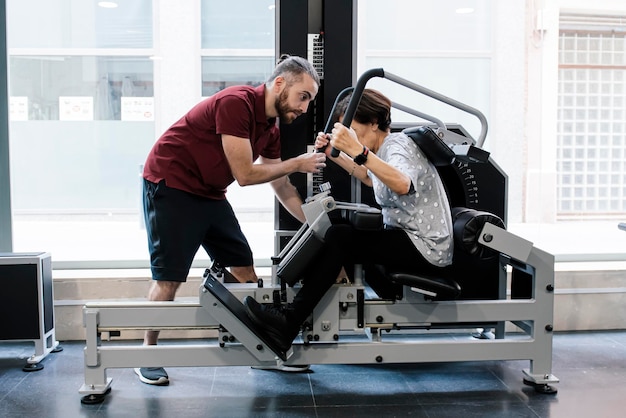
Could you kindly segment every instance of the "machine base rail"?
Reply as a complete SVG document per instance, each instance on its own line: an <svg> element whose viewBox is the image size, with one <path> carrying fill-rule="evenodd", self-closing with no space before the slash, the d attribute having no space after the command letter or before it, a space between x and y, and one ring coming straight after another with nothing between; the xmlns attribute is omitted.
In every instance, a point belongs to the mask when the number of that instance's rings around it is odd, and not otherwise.
<svg viewBox="0 0 626 418"><path fill-rule="evenodd" d="M284 365L303 364L362 364L423 363L463 361L520 360L533 359L536 354L532 340L524 341L485 340L475 339L468 334L467 341L430 341L414 336L409 340L398 339L393 341L372 343L367 341L360 342L342 341L335 343L297 343L292 346L293 354ZM112 379L106 377L106 368L125 368L158 366L173 367L262 366L277 364L270 362L260 362L243 344L227 344L222 347L216 339L202 344L179 344L167 343L155 346L145 346L132 342L127 345L100 346L98 350L99 364L95 366L87 366L85 372L86 381L78 391L84 395L104 395L110 390ZM545 374L523 370L525 383L539 385L558 383L558 379L550 373Z"/></svg>

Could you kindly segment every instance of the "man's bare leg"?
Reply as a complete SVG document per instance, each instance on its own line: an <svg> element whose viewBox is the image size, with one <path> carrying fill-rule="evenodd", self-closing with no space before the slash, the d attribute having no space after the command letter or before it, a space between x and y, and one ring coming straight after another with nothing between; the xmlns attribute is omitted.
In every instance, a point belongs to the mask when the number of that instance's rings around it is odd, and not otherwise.
<svg viewBox="0 0 626 418"><path fill-rule="evenodd" d="M153 280L148 295L148 300L153 301L173 301L177 290L182 282L164 281L159 281ZM162 367L144 367L133 369L143 383L154 385L169 385L169 377ZM144 345L156 345L159 334L159 330L147 330L144 335Z"/></svg>
<svg viewBox="0 0 626 418"><path fill-rule="evenodd" d="M149 291L148 296L148 301L173 301L181 282L157 280L153 280L152 284ZM149 330L145 332L144 339L144 345L156 345L158 340L159 332L158 330L155 331Z"/></svg>
<svg viewBox="0 0 626 418"><path fill-rule="evenodd" d="M251 282L255 283L259 280L253 266L240 266L236 267L234 266L229 268L232 275L236 277L238 281L242 283Z"/></svg>

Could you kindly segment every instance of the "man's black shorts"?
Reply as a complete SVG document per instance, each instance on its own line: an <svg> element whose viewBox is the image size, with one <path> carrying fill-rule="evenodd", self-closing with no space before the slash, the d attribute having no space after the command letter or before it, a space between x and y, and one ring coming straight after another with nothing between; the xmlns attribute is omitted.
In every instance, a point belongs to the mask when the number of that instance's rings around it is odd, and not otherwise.
<svg viewBox="0 0 626 418"><path fill-rule="evenodd" d="M201 245L212 259L224 266L251 266L253 262L252 252L229 202L225 200L213 200L166 186L165 181L156 184L144 179L144 188L143 205L151 262L152 277L156 280L163 280L185 282L192 262Z"/></svg>

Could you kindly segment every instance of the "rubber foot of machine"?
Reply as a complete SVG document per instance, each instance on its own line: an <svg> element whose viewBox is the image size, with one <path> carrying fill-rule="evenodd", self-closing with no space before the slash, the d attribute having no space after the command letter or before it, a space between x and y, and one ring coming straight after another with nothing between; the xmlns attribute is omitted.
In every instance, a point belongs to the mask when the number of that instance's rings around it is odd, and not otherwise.
<svg viewBox="0 0 626 418"><path fill-rule="evenodd" d="M36 363L34 364L28 364L26 365L21 369L25 372L32 372L41 370L45 367L40 363Z"/></svg>
<svg viewBox="0 0 626 418"><path fill-rule="evenodd" d="M523 383L526 385L534 388L536 392L543 394L547 394L552 395L556 394L559 391L555 388L547 384L537 383L524 379L523 378Z"/></svg>
<svg viewBox="0 0 626 418"><path fill-rule="evenodd" d="M90 405L102 403L105 399L106 395L107 395L111 392L111 388L109 388L105 393L101 394L91 394L81 397L81 404Z"/></svg>
<svg viewBox="0 0 626 418"><path fill-rule="evenodd" d="M28 365L24 366L22 370L25 372L30 372L42 370L44 367L40 362L32 364L26 364ZM49 352L51 353L57 353L63 351L62 347L57 345L57 347L56 347Z"/></svg>

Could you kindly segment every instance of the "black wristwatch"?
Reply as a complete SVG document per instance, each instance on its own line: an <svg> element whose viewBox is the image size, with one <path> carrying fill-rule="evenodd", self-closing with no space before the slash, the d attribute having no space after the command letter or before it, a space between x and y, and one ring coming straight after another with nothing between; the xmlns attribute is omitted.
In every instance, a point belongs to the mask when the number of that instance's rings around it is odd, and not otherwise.
<svg viewBox="0 0 626 418"><path fill-rule="evenodd" d="M363 150L362 153L354 157L353 161L358 165L362 165L367 161L368 153L369 155L369 150L367 147L363 146Z"/></svg>

